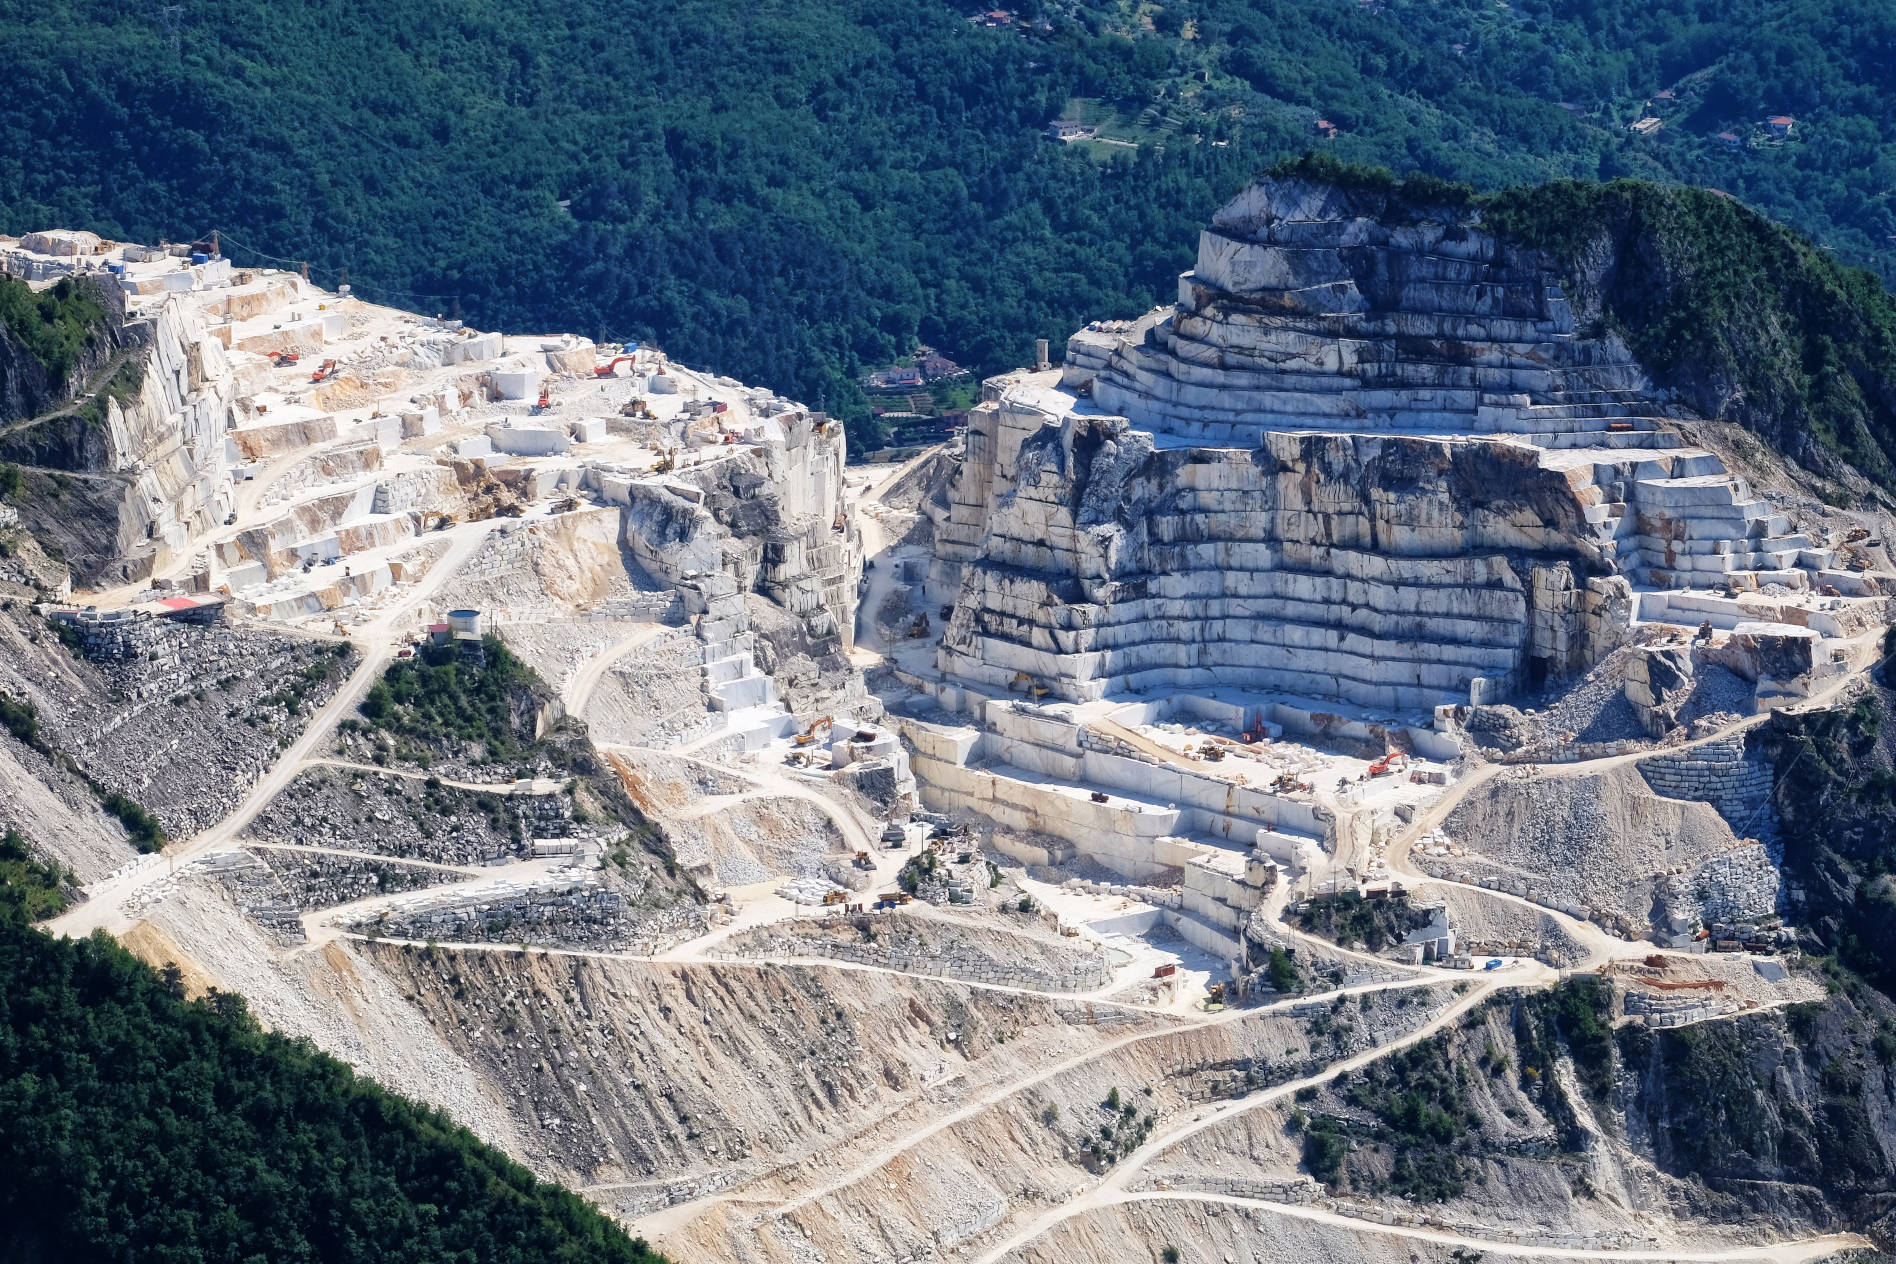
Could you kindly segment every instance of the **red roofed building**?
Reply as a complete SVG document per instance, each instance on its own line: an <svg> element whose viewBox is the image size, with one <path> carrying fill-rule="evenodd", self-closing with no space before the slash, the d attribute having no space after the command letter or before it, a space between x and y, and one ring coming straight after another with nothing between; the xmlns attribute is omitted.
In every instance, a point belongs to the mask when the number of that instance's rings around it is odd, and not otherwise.
<svg viewBox="0 0 1896 1264"><path fill-rule="evenodd" d="M1792 132L1795 120L1792 116L1773 116L1766 120L1766 125L1774 135L1781 137L1788 137Z"/></svg>

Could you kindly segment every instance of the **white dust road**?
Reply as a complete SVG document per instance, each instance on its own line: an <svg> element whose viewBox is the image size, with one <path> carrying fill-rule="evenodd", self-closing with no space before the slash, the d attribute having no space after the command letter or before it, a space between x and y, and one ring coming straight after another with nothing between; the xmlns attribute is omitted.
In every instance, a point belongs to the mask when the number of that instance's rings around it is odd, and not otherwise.
<svg viewBox="0 0 1896 1264"><path fill-rule="evenodd" d="M387 646L366 646L355 669L328 702L314 714L304 731L234 809L216 824L181 843L166 847L163 853L165 864L155 864L87 888L85 901L43 926L52 933L77 937L102 928L116 935L128 931L136 919L126 914L124 906L130 896L165 877L173 868L227 844L300 772L306 757L329 739L337 723L354 709L380 675L391 654Z"/></svg>
<svg viewBox="0 0 1896 1264"><path fill-rule="evenodd" d="M1363 1233L1386 1235L1518 1257L1615 1261L1755 1262L1759 1264L1802 1264L1846 1250L1869 1247L1868 1240L1855 1235L1838 1234L1773 1244L1705 1250L1685 1250L1654 1247L1646 1250L1616 1250L1527 1245L1504 1240L1489 1240L1415 1226L1385 1225L1312 1206L1188 1191L1140 1191L1101 1201L1103 1205L1155 1202L1209 1203L1260 1210L1281 1216L1331 1225Z"/></svg>
<svg viewBox="0 0 1896 1264"><path fill-rule="evenodd" d="M1287 1082L1205 1110L1192 1119L1148 1140L1118 1165L1097 1187L1042 1214L996 1247L982 1254L976 1264L996 1264L1015 1250L1039 1238L1064 1221L1117 1200L1151 1158L1205 1130L1262 1106L1287 1098L1303 1087L1317 1086L1426 1039L1493 994L1500 984L1487 980L1423 1024L1384 1043L1334 1063L1315 1075ZM1542 967L1533 983L1545 984L1553 981L1555 973Z"/></svg>
<svg viewBox="0 0 1896 1264"><path fill-rule="evenodd" d="M506 796L512 794L541 795L553 793L561 789L565 783L557 779L529 779L504 782L470 782L444 778L425 770L403 769L330 757L312 757L305 762L305 767L332 767L348 771L422 781L436 781L443 786L475 792Z"/></svg>
<svg viewBox="0 0 1896 1264"><path fill-rule="evenodd" d="M52 933L80 937L102 928L116 935L128 931L136 919L125 912L125 902L140 890L163 879L176 866L230 845L244 828L290 783L317 751L325 749L338 723L352 713L392 659L394 639L409 615L470 558L491 531L511 520L496 519L463 527L447 554L408 592L352 638L362 654L356 666L335 694L314 712L307 727L228 815L188 840L165 848L164 863L151 865L86 889L87 900L43 926Z"/></svg>
<svg viewBox="0 0 1896 1264"><path fill-rule="evenodd" d="M1255 1008L1234 1009L1182 1019L1177 1013L1125 1005L1154 1017L1172 1017L1172 1023L1122 1036L998 1086L955 1111L879 1149L836 1176L787 1200L773 1200L770 1215L783 1216L861 1181L934 1136L1062 1074L1131 1045L1174 1036L1212 1026L1280 1015L1296 1006L1312 1002L1327 1002L1339 997L1428 985L1434 979L1408 979L1364 984L1314 995L1297 997ZM759 1202L765 1199L726 1192L666 1208L632 1223L636 1230L654 1235L675 1231L720 1201ZM1077 997L1062 993L1037 993L1052 999L1071 1001ZM771 1178L767 1172L746 1185ZM796 1160L797 1166L817 1156ZM840 962L824 961L823 965L838 966ZM998 988L1018 992L1023 989Z"/></svg>
<svg viewBox="0 0 1896 1264"><path fill-rule="evenodd" d="M653 624L630 633L625 638L603 649L584 664L568 683L563 692L563 704L568 715L580 716L606 671L615 663L664 632L677 630L662 624Z"/></svg>

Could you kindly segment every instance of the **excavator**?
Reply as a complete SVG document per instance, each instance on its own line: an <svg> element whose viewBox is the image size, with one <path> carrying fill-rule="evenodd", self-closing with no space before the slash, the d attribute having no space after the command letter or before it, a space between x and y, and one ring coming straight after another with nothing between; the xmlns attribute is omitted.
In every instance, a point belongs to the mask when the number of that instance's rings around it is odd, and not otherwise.
<svg viewBox="0 0 1896 1264"><path fill-rule="evenodd" d="M551 405L549 387L543 386L537 401L533 407L533 414L537 415L549 409Z"/></svg>
<svg viewBox="0 0 1896 1264"><path fill-rule="evenodd" d="M337 375L340 369L340 361L336 359L325 359L320 367L312 373L310 381L314 383L321 383L329 380Z"/></svg>
<svg viewBox="0 0 1896 1264"><path fill-rule="evenodd" d="M793 736L793 744L799 747L808 746L816 740L815 736L818 729L833 726L833 717L826 716L815 720L801 733Z"/></svg>
<svg viewBox="0 0 1896 1264"><path fill-rule="evenodd" d="M1038 683L1028 672L1018 672L1008 686L1010 691L1018 687L1023 688L1032 699L1037 700L1051 692L1048 688Z"/></svg>
<svg viewBox="0 0 1896 1264"><path fill-rule="evenodd" d="M300 360L300 354L292 350L284 350L280 351L270 351L265 354L270 360L273 367L289 367L297 365Z"/></svg>
<svg viewBox="0 0 1896 1264"><path fill-rule="evenodd" d="M1379 760L1371 764L1367 771L1369 777L1380 777L1391 773L1407 764L1409 758L1404 752L1397 750L1390 750Z"/></svg>
<svg viewBox="0 0 1896 1264"><path fill-rule="evenodd" d="M654 474L671 473L676 467L676 449L667 449L652 467L650 472Z"/></svg>
<svg viewBox="0 0 1896 1264"><path fill-rule="evenodd" d="M614 371L620 363L635 362L635 354L627 353L614 358L608 364L595 368L595 378L606 378L614 375Z"/></svg>

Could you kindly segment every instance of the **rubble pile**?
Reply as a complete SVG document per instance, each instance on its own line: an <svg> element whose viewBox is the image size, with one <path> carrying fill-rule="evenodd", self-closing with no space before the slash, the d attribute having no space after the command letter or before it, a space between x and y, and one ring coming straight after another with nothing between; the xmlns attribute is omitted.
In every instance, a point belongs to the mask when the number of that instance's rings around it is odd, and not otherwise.
<svg viewBox="0 0 1896 1264"><path fill-rule="evenodd" d="M122 654L92 664L99 676L84 683L96 693L51 700L40 711L50 737L101 783L150 809L173 837L186 837L224 817L303 729L312 711L328 700L354 664L348 646L247 625L192 625L154 618L127 622L142 629Z"/></svg>
<svg viewBox="0 0 1896 1264"><path fill-rule="evenodd" d="M277 878L286 902L301 910L325 909L371 897L421 889L465 880L465 875L450 870L304 848L254 845L246 850L268 865Z"/></svg>
<svg viewBox="0 0 1896 1264"><path fill-rule="evenodd" d="M509 795L468 790L448 785L430 786L420 778L347 769L318 767L301 773L246 827L246 837L262 842L319 842L326 847L453 865L474 865L527 854L530 839Z"/></svg>
<svg viewBox="0 0 1896 1264"><path fill-rule="evenodd" d="M549 878L545 885L499 884L467 896L435 900L382 912L353 925L360 932L383 938L460 943L492 943L596 949L620 949L629 947L642 929L619 892L577 875Z"/></svg>
<svg viewBox="0 0 1896 1264"><path fill-rule="evenodd" d="M1105 952L1096 944L1081 946L1075 941L1055 942L998 927L977 929L895 914L834 921L783 923L745 933L731 942L731 951L742 957L821 957L941 978L1059 992L1094 991L1109 984L1113 974Z"/></svg>

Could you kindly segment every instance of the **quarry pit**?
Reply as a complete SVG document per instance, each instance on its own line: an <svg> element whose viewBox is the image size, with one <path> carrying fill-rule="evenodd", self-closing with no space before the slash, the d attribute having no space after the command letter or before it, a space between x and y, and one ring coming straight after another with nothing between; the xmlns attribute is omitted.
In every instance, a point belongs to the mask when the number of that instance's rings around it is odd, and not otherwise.
<svg viewBox="0 0 1896 1264"><path fill-rule="evenodd" d="M1823 995L1796 963L1797 919L1759 725L1847 702L1883 656L1895 572L1869 529L1738 463L1706 426L1673 414L1617 339L1583 330L1558 279L1462 221L1388 222L1357 196L1299 180L1264 180L1216 214L1172 306L1075 331L1062 354L988 380L959 437L926 451L852 462L835 418L638 345L476 331L219 258L119 246L108 271L148 349L139 393L106 406L122 549L61 587L32 586L36 617L79 648L78 675L10 682L93 777L145 801L171 841L151 857L47 788L9 767L6 800L53 823L85 895L52 929L107 933L461 1121L685 1261L1076 1261L1130 1240L1200 1258L1412 1259L1418 1243L1491 1257L1814 1259L1846 1242L1817 1210L1706 1201L1586 1105L1585 1093L1490 1073L1467 1092L1482 1143L1418 1201L1371 1126L1380 1077L1420 1056L1485 1069L1541 1057L1520 1007L1575 976L1600 981L1604 1024L1662 1032L1775 1012ZM386 682L423 665L537 681L514 743L433 747L375 723ZM1356 1127L1365 1185L1321 1179L1301 1133L1319 1113ZM86 697L141 699L108 728ZM212 747L231 752L209 781L184 765Z"/></svg>

